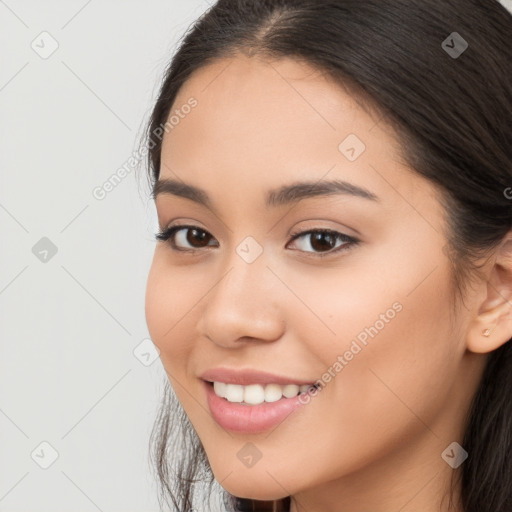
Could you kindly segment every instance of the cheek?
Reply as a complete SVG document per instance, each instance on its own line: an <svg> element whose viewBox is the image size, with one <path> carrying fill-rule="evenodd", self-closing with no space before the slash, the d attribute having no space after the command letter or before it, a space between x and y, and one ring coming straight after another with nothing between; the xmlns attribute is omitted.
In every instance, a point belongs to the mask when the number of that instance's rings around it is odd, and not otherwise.
<svg viewBox="0 0 512 512"><path fill-rule="evenodd" d="M145 299L145 316L148 329L152 340L160 351L160 358L166 370L174 375L177 369L183 369L183 362L187 357L192 343L187 343L185 328L189 323L189 318L193 313L193 304L198 301L192 295L191 288L184 286L179 269L171 269L166 266L164 255L158 253L157 247L147 281Z"/></svg>
<svg viewBox="0 0 512 512"><path fill-rule="evenodd" d="M326 423L323 428L331 429L333 438L342 435L349 439L360 439L364 430L366 439L380 438L374 428L376 419L382 423L383 431L398 437L402 428L425 428L411 410L425 421L435 416L455 379L461 354L461 347L451 331L452 300L449 267L445 260L434 252L432 259L422 258L412 250L407 255L405 250L385 269L378 261L361 263L360 267L341 273L339 278L316 276L314 288L299 276L289 276L288 281L294 283L294 290L314 312L320 312L317 318L303 310L290 320L290 325L301 326L300 339L307 344L313 359L321 360L325 372L319 379L326 382L319 403L337 405L330 410L336 415L337 421Z"/></svg>
<svg viewBox="0 0 512 512"><path fill-rule="evenodd" d="M166 277L161 265L159 263L156 251L152 263L149 273L146 285L145 302L145 318L151 338L156 346L161 350L162 340L166 331L169 327L167 310L171 298L165 282Z"/></svg>
<svg viewBox="0 0 512 512"><path fill-rule="evenodd" d="M340 437L354 442L358 439L363 443L358 445L360 463L364 462L364 450L370 456L399 444L408 433L417 433L425 429L424 423L431 424L439 412L456 377L460 347L451 332L451 298L449 294L449 273L439 265L436 272L415 289L413 285L421 281L421 272L388 274L387 279L374 279L370 294L365 286L353 287L354 293L337 296L337 307L330 307L331 325L339 340L335 349L329 344L323 344L324 351L329 354L330 365L336 376L324 389L326 402L335 403L337 409L330 434L333 440ZM344 363L332 367L340 355ZM351 450L352 443L347 443L346 449Z"/></svg>

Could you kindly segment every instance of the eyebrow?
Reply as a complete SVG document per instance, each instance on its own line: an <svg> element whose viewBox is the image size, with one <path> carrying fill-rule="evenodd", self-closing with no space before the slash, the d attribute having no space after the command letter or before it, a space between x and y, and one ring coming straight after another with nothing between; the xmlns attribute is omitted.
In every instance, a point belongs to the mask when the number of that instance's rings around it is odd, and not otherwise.
<svg viewBox="0 0 512 512"><path fill-rule="evenodd" d="M374 193L366 189L342 180L333 180L329 181L305 181L297 182L268 191L266 198L266 207L274 207L286 205L308 198L332 195L347 195L377 202L381 200ZM212 202L205 190L195 186L173 179L160 179L154 185L152 192L153 199L162 194L167 194L189 199L213 210Z"/></svg>

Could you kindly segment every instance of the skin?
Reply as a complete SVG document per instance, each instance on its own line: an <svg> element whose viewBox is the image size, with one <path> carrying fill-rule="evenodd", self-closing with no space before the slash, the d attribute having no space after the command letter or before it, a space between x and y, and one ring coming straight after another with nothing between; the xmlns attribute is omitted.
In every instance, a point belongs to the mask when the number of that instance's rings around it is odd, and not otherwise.
<svg viewBox="0 0 512 512"><path fill-rule="evenodd" d="M475 281L462 306L455 302L443 212L435 187L403 164L393 130L342 88L304 63L287 59L269 60L241 55L219 60L195 72L182 88L172 109L180 108L192 96L199 104L163 137L161 178L173 178L203 188L211 198L215 212L186 198L164 193L155 198L160 229L176 224L194 224L211 235L193 254L173 250L169 242L157 242L147 285L145 319L173 388L202 442L216 479L233 495L263 500L292 496L291 511L404 512L458 510L448 499L450 480L459 474L442 459L441 454L454 440L462 444L465 416L479 383L487 354L512 337L510 313L510 242L494 252L483 269L484 279ZM395 304L403 307L311 401L271 431L257 434L227 433L211 418L199 374L213 367L252 368L313 381L320 378L350 347L353 340ZM291 205L265 207L266 191L300 180L338 179L366 188L378 196L378 202L347 195L314 196ZM291 243L290 232L329 229L357 238L361 243L329 256L307 234ZM264 252L250 265L239 256L235 248L249 235L259 243ZM351 133L365 143L367 149L351 163L337 147ZM237 458L238 451L249 441L258 446L262 458L249 469ZM192 248L183 231L177 242L182 249ZM489 338L480 334L487 326L494 330Z"/></svg>

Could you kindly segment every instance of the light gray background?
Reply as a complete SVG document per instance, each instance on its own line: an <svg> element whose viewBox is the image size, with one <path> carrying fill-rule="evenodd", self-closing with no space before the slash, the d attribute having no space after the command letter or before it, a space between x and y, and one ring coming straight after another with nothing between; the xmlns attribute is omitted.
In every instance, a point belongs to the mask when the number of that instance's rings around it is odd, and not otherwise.
<svg viewBox="0 0 512 512"><path fill-rule="evenodd" d="M159 80L180 36L209 5L206 0L101 1L96 0L44 1L0 0L0 223L2 247L0 259L0 512L156 512L156 484L148 464L148 441L165 375L157 355L149 349L144 313L145 285L153 251L156 217L143 175L133 171L101 201L93 197L93 190L109 179L134 153L158 87ZM45 255L43 246L33 253L33 247L45 236L57 247L57 253ZM40 33L47 31L59 46L47 59L31 47L32 43L41 52L51 49L52 40ZM48 442L59 456L46 470L39 466L52 462L52 449L40 443ZM512 0L502 1L512 11Z"/></svg>
<svg viewBox="0 0 512 512"><path fill-rule="evenodd" d="M132 352L148 335L144 313L145 285L155 243L156 216L142 172L133 171L102 200L94 199L92 189L103 184L136 151L140 133L158 89L158 83L175 45L190 23L210 5L205 0L99 1L0 1L0 230L0 512L124 512L157 511L156 484L148 466L148 440L162 389L164 373L159 359L147 367ZM43 440L51 444L60 456L48 469L42 469L30 456ZM44 264L31 252L34 245L43 237L48 237L59 251ZM45 30L58 42L59 48L45 60L31 48L32 41L48 50L50 42L37 37ZM52 452L43 446L36 451L36 461L49 460Z"/></svg>

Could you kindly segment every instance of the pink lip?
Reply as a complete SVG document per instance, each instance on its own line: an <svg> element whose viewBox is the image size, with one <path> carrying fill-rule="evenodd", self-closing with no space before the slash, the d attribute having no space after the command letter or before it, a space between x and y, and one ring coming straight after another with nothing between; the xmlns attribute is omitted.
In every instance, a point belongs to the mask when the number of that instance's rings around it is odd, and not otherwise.
<svg viewBox="0 0 512 512"><path fill-rule="evenodd" d="M270 384L277 384L284 385L288 384L305 385L311 385L315 382L297 379L291 377L281 376L251 369L239 370L241 369L218 368L205 371L200 377L204 380L213 382L214 381L222 382L230 384L248 385L253 384L259 384L263 385Z"/></svg>
<svg viewBox="0 0 512 512"><path fill-rule="evenodd" d="M238 403L233 403L216 395L213 388L213 384L207 382L203 382L205 389L208 405L213 419L223 428L230 431L248 433L257 433L266 431L277 426L296 410L305 404L298 399L301 395L291 398L282 398L276 402L268 403L263 403L259 405L250 405ZM277 383L275 380L269 383Z"/></svg>

